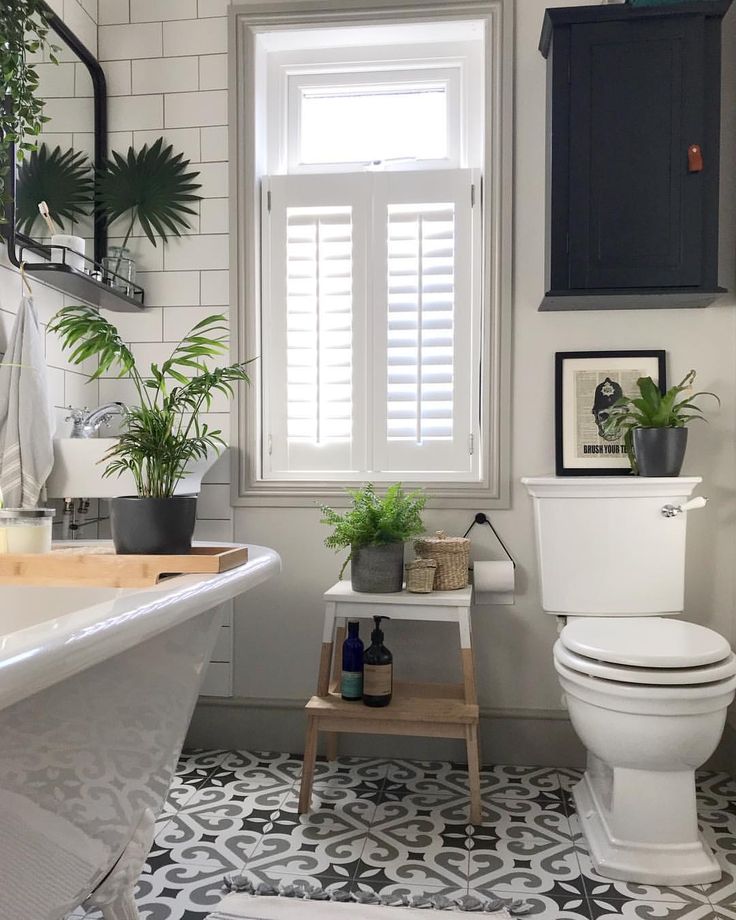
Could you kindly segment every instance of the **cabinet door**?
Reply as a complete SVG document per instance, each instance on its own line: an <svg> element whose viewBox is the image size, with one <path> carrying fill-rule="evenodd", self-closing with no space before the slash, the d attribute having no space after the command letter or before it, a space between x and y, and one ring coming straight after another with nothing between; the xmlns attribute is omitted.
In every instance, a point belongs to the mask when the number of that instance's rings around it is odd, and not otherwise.
<svg viewBox="0 0 736 920"><path fill-rule="evenodd" d="M704 172L689 172L688 145L703 144L704 27L702 17L681 15L673 18L577 25L572 27L570 69L570 185L569 246L570 286L574 288L636 288L699 285L702 281ZM708 150L702 150L707 165Z"/></svg>

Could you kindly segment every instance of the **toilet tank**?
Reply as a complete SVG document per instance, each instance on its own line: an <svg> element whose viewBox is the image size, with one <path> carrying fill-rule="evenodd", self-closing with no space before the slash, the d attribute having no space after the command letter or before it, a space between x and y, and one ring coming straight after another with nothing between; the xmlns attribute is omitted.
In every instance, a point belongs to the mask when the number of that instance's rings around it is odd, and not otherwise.
<svg viewBox="0 0 736 920"><path fill-rule="evenodd" d="M546 477L521 479L533 500L537 555L543 609L548 612L596 615L640 615L683 611L687 512L668 517L661 512L664 505L677 506L686 502L702 479L698 477L652 478L632 477Z"/></svg>

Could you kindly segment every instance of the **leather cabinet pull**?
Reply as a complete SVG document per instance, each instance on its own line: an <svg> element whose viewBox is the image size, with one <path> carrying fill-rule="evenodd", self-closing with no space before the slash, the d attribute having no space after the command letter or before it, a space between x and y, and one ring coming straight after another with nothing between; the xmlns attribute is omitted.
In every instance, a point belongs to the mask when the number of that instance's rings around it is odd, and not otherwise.
<svg viewBox="0 0 736 920"><path fill-rule="evenodd" d="M696 144L688 145L688 172L698 172L702 171L704 167L702 151L700 145Z"/></svg>

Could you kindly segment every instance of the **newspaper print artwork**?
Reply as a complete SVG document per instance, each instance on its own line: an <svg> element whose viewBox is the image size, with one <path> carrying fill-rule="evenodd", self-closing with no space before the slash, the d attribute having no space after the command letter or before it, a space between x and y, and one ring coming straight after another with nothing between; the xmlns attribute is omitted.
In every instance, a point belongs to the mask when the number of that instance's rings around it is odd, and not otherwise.
<svg viewBox="0 0 736 920"><path fill-rule="evenodd" d="M650 376L663 390L665 385L665 351L624 351L620 352L565 352L556 354L556 403L557 475L627 475L631 470L622 438L612 437L606 430L606 422L615 403L623 396L630 397L638 395L637 380L643 376Z"/></svg>

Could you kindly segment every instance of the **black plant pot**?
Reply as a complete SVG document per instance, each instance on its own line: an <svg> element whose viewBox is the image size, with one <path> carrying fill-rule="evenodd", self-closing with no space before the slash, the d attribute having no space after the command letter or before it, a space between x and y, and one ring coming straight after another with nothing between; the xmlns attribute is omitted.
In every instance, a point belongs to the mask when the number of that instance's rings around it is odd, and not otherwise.
<svg viewBox="0 0 736 920"><path fill-rule="evenodd" d="M634 428L633 433L634 451L640 476L649 477L675 477L679 475L683 464L687 444L688 428Z"/></svg>
<svg viewBox="0 0 736 920"><path fill-rule="evenodd" d="M167 498L154 498L131 496L111 498L110 519L113 543L117 554L149 554L153 555L186 554L190 551L195 522L197 497L193 495L180 495Z"/></svg>
<svg viewBox="0 0 736 920"><path fill-rule="evenodd" d="M364 593L392 593L401 592L403 585L403 576L404 542L396 542L382 545L353 546L351 554L351 583L354 591Z"/></svg>

